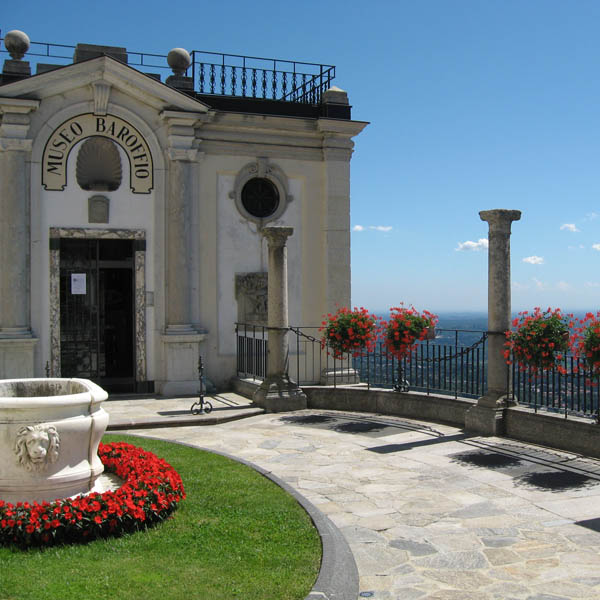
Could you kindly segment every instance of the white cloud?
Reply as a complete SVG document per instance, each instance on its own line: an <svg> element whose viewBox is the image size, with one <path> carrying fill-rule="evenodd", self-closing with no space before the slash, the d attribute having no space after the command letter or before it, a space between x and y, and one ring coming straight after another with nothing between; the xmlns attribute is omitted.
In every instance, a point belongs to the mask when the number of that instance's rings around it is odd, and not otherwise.
<svg viewBox="0 0 600 600"><path fill-rule="evenodd" d="M352 230L357 232L364 231L364 226L360 225L355 225Z"/></svg>
<svg viewBox="0 0 600 600"><path fill-rule="evenodd" d="M590 288L600 288L600 282L595 282L589 281L584 283L585 287Z"/></svg>
<svg viewBox="0 0 600 600"><path fill-rule="evenodd" d="M457 251L478 251L483 249L487 249L489 245L488 238L480 238L477 242L471 241L459 242L457 248L454 249Z"/></svg>
<svg viewBox="0 0 600 600"><path fill-rule="evenodd" d="M382 226L378 225L380 226L369 226L369 230L370 229L383 232L387 232L392 230L392 226Z"/></svg>
<svg viewBox="0 0 600 600"><path fill-rule="evenodd" d="M594 249L600 251L600 243L596 244L593 244L592 247Z"/></svg>
<svg viewBox="0 0 600 600"><path fill-rule="evenodd" d="M571 290L571 285L568 283L564 281L559 281L557 284L557 288L562 291L568 291L570 288Z"/></svg>
<svg viewBox="0 0 600 600"><path fill-rule="evenodd" d="M535 265L544 264L544 260L543 257L533 255L533 256L526 257L522 259L522 263L523 262Z"/></svg>
<svg viewBox="0 0 600 600"><path fill-rule="evenodd" d="M546 289L546 284L534 277L532 279L535 284L536 288L540 290Z"/></svg>
<svg viewBox="0 0 600 600"><path fill-rule="evenodd" d="M586 214L586 220L593 220L599 217L600 216L598 213L594 212L591 212Z"/></svg>
<svg viewBox="0 0 600 600"><path fill-rule="evenodd" d="M575 224L570 223L566 223L562 225L561 224L560 230L567 230L573 232L578 232L581 230L577 229L577 228Z"/></svg>
<svg viewBox="0 0 600 600"><path fill-rule="evenodd" d="M529 289L529 285L520 283L515 281L513 281L512 284L512 288L517 291Z"/></svg>

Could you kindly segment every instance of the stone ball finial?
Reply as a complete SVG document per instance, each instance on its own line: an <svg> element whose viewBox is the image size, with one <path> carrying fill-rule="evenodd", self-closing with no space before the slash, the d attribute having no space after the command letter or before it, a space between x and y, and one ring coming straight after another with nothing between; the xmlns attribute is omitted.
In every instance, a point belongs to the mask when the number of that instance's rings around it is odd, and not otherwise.
<svg viewBox="0 0 600 600"><path fill-rule="evenodd" d="M191 57L188 51L182 48L174 48L168 53L167 57L167 61L172 70L175 75L182 75L191 64Z"/></svg>
<svg viewBox="0 0 600 600"><path fill-rule="evenodd" d="M4 44L12 59L17 60L21 60L30 47L30 40L27 34L19 30L13 30L8 32L7 32L4 38Z"/></svg>

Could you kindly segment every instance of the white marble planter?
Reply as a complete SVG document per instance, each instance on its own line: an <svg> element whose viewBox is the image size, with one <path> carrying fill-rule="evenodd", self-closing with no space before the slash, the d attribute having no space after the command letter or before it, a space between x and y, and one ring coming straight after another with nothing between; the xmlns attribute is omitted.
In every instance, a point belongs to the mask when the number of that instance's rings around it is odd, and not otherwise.
<svg viewBox="0 0 600 600"><path fill-rule="evenodd" d="M86 379L13 379L0 381L0 499L11 502L24 501L48 501L91 491L98 476L103 472L104 468L97 454L98 445L108 425L108 415L100 405L109 396L103 389Z"/></svg>

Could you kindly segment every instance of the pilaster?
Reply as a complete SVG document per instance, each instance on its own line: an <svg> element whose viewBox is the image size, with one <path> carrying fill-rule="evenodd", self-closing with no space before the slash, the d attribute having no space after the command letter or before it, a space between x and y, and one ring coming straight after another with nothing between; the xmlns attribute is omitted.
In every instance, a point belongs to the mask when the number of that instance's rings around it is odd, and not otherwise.
<svg viewBox="0 0 600 600"><path fill-rule="evenodd" d="M2 117L0 125L0 265L0 365L0 378L31 377L33 373L33 362L34 346L37 341L31 331L30 308L30 171L29 167L32 141L29 137L30 112L37 109L40 101L18 99L0 98L0 113Z"/></svg>
<svg viewBox="0 0 600 600"><path fill-rule="evenodd" d="M195 147L195 125L203 118L203 114L172 111L163 111L160 115L167 128L168 146L166 150L168 178L165 221L166 239L166 325L162 340L165 346L165 382L161 391L165 395L196 394L198 389L198 381L196 369L201 342L206 336L192 325L191 291L190 287L192 246L191 209L194 198L196 164L202 157Z"/></svg>
<svg viewBox="0 0 600 600"><path fill-rule="evenodd" d="M325 194L322 219L322 240L325 258L323 275L325 294L323 312L334 311L336 304L349 306L351 297L350 278L350 161L354 145L351 138L359 133L367 124L333 119L322 118L318 120L318 129L322 133L323 173Z"/></svg>

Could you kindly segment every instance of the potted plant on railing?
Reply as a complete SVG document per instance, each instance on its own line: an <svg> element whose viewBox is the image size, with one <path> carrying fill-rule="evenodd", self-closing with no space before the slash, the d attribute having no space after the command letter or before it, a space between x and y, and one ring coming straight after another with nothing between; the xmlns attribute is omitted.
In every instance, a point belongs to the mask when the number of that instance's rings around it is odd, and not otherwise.
<svg viewBox="0 0 600 600"><path fill-rule="evenodd" d="M390 319L386 322L382 322L382 328L385 333L384 343L388 351L398 359L409 357L415 346L416 341L430 339L434 339L435 335L435 327L438 321L438 317L425 309L421 314L413 307L408 308L401 306L390 308Z"/></svg>
<svg viewBox="0 0 600 600"><path fill-rule="evenodd" d="M586 314L584 318L580 320L580 326L577 331L577 339L575 343L576 350L590 370L592 377L597 380L600 379L600 311L595 315L591 312ZM593 383L597 385L597 381Z"/></svg>
<svg viewBox="0 0 600 600"><path fill-rule="evenodd" d="M518 362L520 369L534 374L540 371L555 369L562 374L566 373L566 369L560 363L569 347L570 338L569 327L574 323L567 321L574 315L563 315L560 309L553 309L549 308L543 312L540 307L536 307L533 313L526 311L519 313L519 317L514 319L512 324L515 330L506 332L505 355L508 364L512 364L513 360Z"/></svg>
<svg viewBox="0 0 600 600"><path fill-rule="evenodd" d="M362 307L351 310L346 307L341 307L333 314L329 313L323 321L319 330L322 334L321 343L322 348L328 347L335 358L343 358L345 354L350 354L354 357L359 356L365 349L369 351L374 348L378 332L377 317Z"/></svg>

